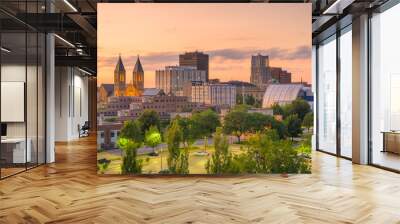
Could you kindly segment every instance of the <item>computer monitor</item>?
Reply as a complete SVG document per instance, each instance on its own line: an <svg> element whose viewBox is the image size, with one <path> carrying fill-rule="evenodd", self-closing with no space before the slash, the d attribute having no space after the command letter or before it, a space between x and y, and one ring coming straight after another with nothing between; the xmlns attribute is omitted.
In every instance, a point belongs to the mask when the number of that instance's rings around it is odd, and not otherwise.
<svg viewBox="0 0 400 224"><path fill-rule="evenodd" d="M1 123L1 135L2 137L6 137L7 135L7 124L5 123Z"/></svg>

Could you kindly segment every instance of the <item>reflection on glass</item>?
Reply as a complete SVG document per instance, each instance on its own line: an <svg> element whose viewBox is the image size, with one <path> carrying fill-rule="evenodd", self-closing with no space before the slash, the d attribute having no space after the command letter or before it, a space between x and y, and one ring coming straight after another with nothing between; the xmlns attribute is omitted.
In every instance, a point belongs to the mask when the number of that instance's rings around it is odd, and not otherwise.
<svg viewBox="0 0 400 224"><path fill-rule="evenodd" d="M350 29L349 31L341 35L340 40L340 117L341 125L340 123L341 130L340 134L341 134L340 140L341 144L340 148L341 152L341 155L350 158L352 157L352 49L352 34Z"/></svg>
<svg viewBox="0 0 400 224"><path fill-rule="evenodd" d="M318 145L319 149L332 153L336 153L336 42L335 37L331 37L326 43L320 45L318 49L318 119Z"/></svg>

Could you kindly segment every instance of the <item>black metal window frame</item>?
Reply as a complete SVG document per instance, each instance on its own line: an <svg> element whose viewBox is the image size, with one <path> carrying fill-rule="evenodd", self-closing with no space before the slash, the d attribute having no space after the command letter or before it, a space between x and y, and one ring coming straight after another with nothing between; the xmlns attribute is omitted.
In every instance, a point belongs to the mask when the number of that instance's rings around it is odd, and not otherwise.
<svg viewBox="0 0 400 224"><path fill-rule="evenodd" d="M349 160L352 160L352 158L342 155L341 150L341 130L340 107L340 80L341 76L340 57L340 37L344 34L351 31L352 22L341 27L338 23L334 25L335 31L329 35L320 40L315 46L315 65L316 95L315 99L316 99L316 133L316 150L324 153L342 158ZM334 41L336 42L336 62L335 60L336 68L336 84L335 82L336 88L336 152L334 153L324 150L319 147L319 114L319 91L320 87L319 72L319 54L318 49L319 51L320 43ZM344 18L347 20L350 18Z"/></svg>
<svg viewBox="0 0 400 224"><path fill-rule="evenodd" d="M380 6L376 8L364 11L368 14L367 47L368 47L367 60L367 105L367 123L367 136L367 141L368 145L367 152L367 164L375 167L393 172L400 173L400 170L395 169L380 165L373 162L373 152L372 129L372 91L373 93L372 84L372 62L371 60L373 52L372 51L372 29L371 22L374 13L382 13L398 4L400 4L400 0L390 0ZM318 123L319 107L318 97L319 83L319 63L318 52L319 44L334 35L336 35L335 40L338 48L338 44L340 47L340 35L337 35L341 30L345 30L347 26L352 25L350 24L342 28L336 27L336 33L326 36L326 35L315 44L315 53L316 61L315 59L316 85L316 121L316 150L327 154L346 159L351 160L351 158L341 155L340 142L340 133L341 129L340 124L340 117L338 117L338 111L340 111L340 92L336 92L337 101L336 116L337 128L336 132L337 136L336 144L337 148L336 153L332 153L319 148L319 127ZM340 65L338 65L340 61L339 50L336 51L337 59L337 69L339 68L336 72L339 79L336 80L337 90L341 91L340 90L340 82Z"/></svg>

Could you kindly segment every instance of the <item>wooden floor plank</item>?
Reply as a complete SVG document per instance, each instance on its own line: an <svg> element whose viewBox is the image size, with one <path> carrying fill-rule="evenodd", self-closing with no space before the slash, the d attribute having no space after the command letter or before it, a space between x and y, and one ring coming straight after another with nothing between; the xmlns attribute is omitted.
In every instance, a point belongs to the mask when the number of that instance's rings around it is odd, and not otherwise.
<svg viewBox="0 0 400 224"><path fill-rule="evenodd" d="M205 177L157 178L115 176L100 176L96 174L96 140L91 137L66 144L57 144L56 153L56 163L40 167L0 181L0 223L179 223L400 223L400 175L368 166L355 165L348 161L318 152L313 153L313 173L309 175L296 175L285 177L278 175L267 175L215 178Z"/></svg>

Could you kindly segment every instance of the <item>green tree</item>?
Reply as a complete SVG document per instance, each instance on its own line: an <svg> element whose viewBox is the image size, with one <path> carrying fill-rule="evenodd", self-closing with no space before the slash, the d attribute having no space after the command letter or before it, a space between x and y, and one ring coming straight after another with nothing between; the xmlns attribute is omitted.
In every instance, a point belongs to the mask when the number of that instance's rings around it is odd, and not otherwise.
<svg viewBox="0 0 400 224"><path fill-rule="evenodd" d="M302 121L307 113L311 112L311 108L308 102L303 99L299 98L293 101L292 102L292 103L285 105L285 116L294 115L298 115L298 116L300 119Z"/></svg>
<svg viewBox="0 0 400 224"><path fill-rule="evenodd" d="M99 159L97 164L98 170L98 171L100 174L104 174L107 170L111 161L104 158L103 159Z"/></svg>
<svg viewBox="0 0 400 224"><path fill-rule="evenodd" d="M238 94L240 93L236 94L236 104L239 105L239 104L243 104L243 98L242 94Z"/></svg>
<svg viewBox="0 0 400 224"><path fill-rule="evenodd" d="M158 127L153 126L152 125L146 133L145 136L145 142L144 140L145 145L152 148L154 152L154 148L161 144L162 140L161 135L157 128Z"/></svg>
<svg viewBox="0 0 400 224"><path fill-rule="evenodd" d="M214 145L215 151L212 156L207 162L206 167L207 173L212 174L221 174L230 172L230 168L232 157L231 153L229 151L229 145L227 136L226 136L222 133L222 129L219 127L214 135Z"/></svg>
<svg viewBox="0 0 400 224"><path fill-rule="evenodd" d="M167 142L169 155L167 160L169 172L175 174L185 174L189 173L188 166L189 168L188 162L189 158L188 160L189 154L187 148L185 148L183 152L181 152L180 145L183 139L183 135L182 130L179 124L179 120L175 119L170 126L167 131L166 136L166 140Z"/></svg>
<svg viewBox="0 0 400 224"><path fill-rule="evenodd" d="M143 132L141 132L140 126L138 122L134 120L127 120L129 121L125 121L122 128L121 128L119 137L121 138L125 138L136 142L142 142L143 140Z"/></svg>
<svg viewBox="0 0 400 224"><path fill-rule="evenodd" d="M178 174L189 174L189 150L188 148L184 148L183 151L181 151L176 172Z"/></svg>
<svg viewBox="0 0 400 224"><path fill-rule="evenodd" d="M133 142L135 141L125 138L119 138L117 143L119 148L122 149L123 153L122 157L121 172L123 174L137 174L141 173L142 169L142 160L138 160L137 157L137 150L141 145L141 143Z"/></svg>
<svg viewBox="0 0 400 224"><path fill-rule="evenodd" d="M260 100L256 100L256 102L252 105L256 108L261 108L262 106L262 101Z"/></svg>
<svg viewBox="0 0 400 224"><path fill-rule="evenodd" d="M275 130L280 139L284 139L286 136L287 132L287 128L284 122L280 121L273 119L275 120L273 120L271 125L273 130Z"/></svg>
<svg viewBox="0 0 400 224"><path fill-rule="evenodd" d="M313 114L314 113L311 112L307 113L304 117L303 122L303 126L307 128L308 132L310 129L313 125L314 119Z"/></svg>
<svg viewBox="0 0 400 224"><path fill-rule="evenodd" d="M245 102L246 105L250 105L253 106L256 102L256 98L255 100L254 96L250 95L246 95L244 98Z"/></svg>
<svg viewBox="0 0 400 224"><path fill-rule="evenodd" d="M147 130L152 126L158 127L157 128L159 131L161 127L161 124L159 116L157 112L153 110L144 110L142 114L139 116L138 121L139 121L142 133L146 133Z"/></svg>
<svg viewBox="0 0 400 224"><path fill-rule="evenodd" d="M198 138L203 137L199 134L201 134L194 122L191 118L180 118L179 116L175 119L177 119L182 131L182 140L185 147L190 148Z"/></svg>
<svg viewBox="0 0 400 224"><path fill-rule="evenodd" d="M249 115L247 112L240 110L232 110L224 117L223 128L224 133L227 134L235 135L237 138L240 144L241 136L250 129L250 122Z"/></svg>
<svg viewBox="0 0 400 224"><path fill-rule="evenodd" d="M284 140L278 140L276 135L275 130L271 130L264 134L256 134L251 137L248 142L248 147L245 153L234 156L232 163L232 167L239 173L310 173L311 160L302 154L298 153L298 148L293 145L290 141Z"/></svg>
<svg viewBox="0 0 400 224"><path fill-rule="evenodd" d="M279 104L275 103L272 107L273 111L273 115L282 115L282 116L284 115L284 111L283 109Z"/></svg>
<svg viewBox="0 0 400 224"><path fill-rule="evenodd" d="M266 127L271 127L274 119L273 117L259 113L252 113L248 114L248 124L249 126L248 131L249 131L253 133L264 131Z"/></svg>
<svg viewBox="0 0 400 224"><path fill-rule="evenodd" d="M301 125L302 123L300 117L299 119L297 114L295 115L289 115L289 116L285 118L284 122L287 128L287 132L288 136L292 138L297 137L302 133L302 129Z"/></svg>
<svg viewBox="0 0 400 224"><path fill-rule="evenodd" d="M217 127L220 126L220 122L218 114L214 111L209 109L201 112L194 113L191 118L193 127L192 126L192 131L197 134L195 135L198 137L202 137L206 140L204 142L205 146L205 150L206 149L206 145L208 141L208 137L213 133L214 133Z"/></svg>
<svg viewBox="0 0 400 224"><path fill-rule="evenodd" d="M235 105L231 111L238 111L249 112L247 111L251 108L250 107L249 105L242 104L240 105Z"/></svg>

